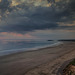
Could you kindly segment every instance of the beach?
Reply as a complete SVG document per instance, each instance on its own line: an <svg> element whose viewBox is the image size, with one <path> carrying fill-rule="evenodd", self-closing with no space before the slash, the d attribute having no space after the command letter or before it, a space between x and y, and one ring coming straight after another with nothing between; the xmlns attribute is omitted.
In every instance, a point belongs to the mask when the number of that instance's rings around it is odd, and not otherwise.
<svg viewBox="0 0 75 75"><path fill-rule="evenodd" d="M63 42L62 44L50 47L43 48L36 50L21 52L8 55L2 56L0 56L0 75L62 75L62 70L69 62L70 61L75 58L75 42Z"/></svg>

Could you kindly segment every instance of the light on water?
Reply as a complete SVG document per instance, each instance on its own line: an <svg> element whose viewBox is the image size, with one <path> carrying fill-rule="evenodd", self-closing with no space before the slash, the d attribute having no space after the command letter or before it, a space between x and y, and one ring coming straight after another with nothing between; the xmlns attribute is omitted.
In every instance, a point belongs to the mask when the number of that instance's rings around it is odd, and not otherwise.
<svg viewBox="0 0 75 75"><path fill-rule="evenodd" d="M24 40L12 40L14 41L10 40L3 40L5 41L0 41L0 55L4 55L17 52L26 51L31 50L35 50L40 48L47 47L55 43L57 43L57 41L38 41Z"/></svg>

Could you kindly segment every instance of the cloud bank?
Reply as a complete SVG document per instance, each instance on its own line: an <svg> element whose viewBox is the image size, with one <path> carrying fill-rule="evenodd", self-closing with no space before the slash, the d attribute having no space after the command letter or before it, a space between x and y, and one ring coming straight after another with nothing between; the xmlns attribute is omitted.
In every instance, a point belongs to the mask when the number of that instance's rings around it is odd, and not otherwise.
<svg viewBox="0 0 75 75"><path fill-rule="evenodd" d="M35 0L1 0L0 3L0 20L1 18L0 25L0 32L10 32L21 33L26 34L24 33L31 31L38 30L53 29L51 30L56 29L60 29L75 30L75 0L37 0L39 1Z"/></svg>

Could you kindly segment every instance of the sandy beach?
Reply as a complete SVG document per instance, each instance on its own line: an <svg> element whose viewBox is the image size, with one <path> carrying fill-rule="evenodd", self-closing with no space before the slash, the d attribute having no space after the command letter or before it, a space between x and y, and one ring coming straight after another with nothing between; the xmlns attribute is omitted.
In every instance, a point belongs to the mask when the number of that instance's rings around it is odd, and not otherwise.
<svg viewBox="0 0 75 75"><path fill-rule="evenodd" d="M1 56L0 59L0 75L62 75L62 70L67 64L70 61L75 58L75 42L64 42L64 43L57 46L44 48L34 51L21 52L8 55L4 56Z"/></svg>

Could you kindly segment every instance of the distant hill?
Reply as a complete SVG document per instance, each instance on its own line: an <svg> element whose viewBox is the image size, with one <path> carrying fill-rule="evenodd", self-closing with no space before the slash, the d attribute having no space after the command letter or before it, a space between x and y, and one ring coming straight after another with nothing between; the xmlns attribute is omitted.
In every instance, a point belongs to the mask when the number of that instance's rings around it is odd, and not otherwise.
<svg viewBox="0 0 75 75"><path fill-rule="evenodd" d="M62 40L57 40L60 41L75 41L75 39L60 39Z"/></svg>
<svg viewBox="0 0 75 75"><path fill-rule="evenodd" d="M55 41L53 40L46 40L49 41Z"/></svg>

